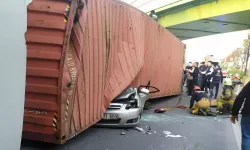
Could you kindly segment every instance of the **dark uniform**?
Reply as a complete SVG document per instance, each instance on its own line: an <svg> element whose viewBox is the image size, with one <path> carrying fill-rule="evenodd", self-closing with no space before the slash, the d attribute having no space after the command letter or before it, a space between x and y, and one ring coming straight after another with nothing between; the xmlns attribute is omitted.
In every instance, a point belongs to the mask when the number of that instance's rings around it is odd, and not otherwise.
<svg viewBox="0 0 250 150"><path fill-rule="evenodd" d="M200 86L202 91L205 91L206 81L206 72L205 71L207 70L207 66L205 65L203 65L199 67L200 77Z"/></svg>
<svg viewBox="0 0 250 150"><path fill-rule="evenodd" d="M189 84L187 78L187 71L185 70L190 69L191 71L192 67L193 66L186 66L184 72L184 80L183 84L185 85L185 82L187 86Z"/></svg>
<svg viewBox="0 0 250 150"><path fill-rule="evenodd" d="M208 98L212 99L213 95L215 100L216 99L217 99L218 92L220 83L222 83L223 79L223 77L222 72L220 68L216 68L213 72L211 76L210 91L210 97ZM213 90L215 86L216 89L215 96L214 96Z"/></svg>
<svg viewBox="0 0 250 150"><path fill-rule="evenodd" d="M206 71L206 75L205 86L205 92L207 93L208 92L208 88L210 88L210 83L211 77L213 70L212 66L208 66Z"/></svg>
<svg viewBox="0 0 250 150"><path fill-rule="evenodd" d="M196 68L193 68L193 72L190 72L190 76L191 75L193 79L191 80L189 80L188 89L188 95L192 96L190 95L192 95L192 90L194 87L195 86L199 85L198 84L198 79L199 71L198 67L194 67Z"/></svg>

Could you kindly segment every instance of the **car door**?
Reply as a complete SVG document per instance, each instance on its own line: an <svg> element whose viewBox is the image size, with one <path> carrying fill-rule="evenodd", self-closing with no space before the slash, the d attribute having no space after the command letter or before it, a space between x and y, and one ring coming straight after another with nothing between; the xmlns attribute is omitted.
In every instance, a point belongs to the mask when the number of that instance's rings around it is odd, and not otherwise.
<svg viewBox="0 0 250 150"><path fill-rule="evenodd" d="M158 88L151 86L150 85L150 80L146 86L144 85L139 86L137 89L137 93L139 98L138 97L139 101L139 107L143 108L145 104L146 101L149 100L150 96L150 93L156 93L160 91Z"/></svg>

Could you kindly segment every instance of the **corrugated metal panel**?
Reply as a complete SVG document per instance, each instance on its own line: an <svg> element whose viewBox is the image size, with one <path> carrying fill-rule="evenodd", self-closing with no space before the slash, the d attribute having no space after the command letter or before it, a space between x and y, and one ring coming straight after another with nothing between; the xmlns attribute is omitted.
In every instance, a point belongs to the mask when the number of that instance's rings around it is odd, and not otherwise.
<svg viewBox="0 0 250 150"><path fill-rule="evenodd" d="M33 0L33 2L28 5L28 29L26 33L27 55L26 89L25 109L23 131L23 137L26 138L48 142L56 142L57 126L57 118L59 101L58 97L59 89L59 83L60 61L62 54L63 45L66 26L64 22L64 15L67 3L60 1L45 1Z"/></svg>
<svg viewBox="0 0 250 150"><path fill-rule="evenodd" d="M152 94L151 97L153 98L165 96L176 95L181 93L182 68L184 55L184 44L172 34L166 30L162 28L156 23L150 19L146 24L146 29L140 33L144 33L142 41L145 41L145 54L144 52L145 57L142 70L135 81L130 85L136 86L141 85L146 85L149 80L152 86L154 86L160 89L160 92Z"/></svg>
<svg viewBox="0 0 250 150"><path fill-rule="evenodd" d="M89 127L101 119L111 100L123 90L130 85L136 86L140 84L145 84L150 80L152 85L157 87L162 91L151 96L155 97L179 94L181 85L181 75L184 51L184 46L178 39L147 16L140 11L136 10L130 6L118 1L110 0L90 0L87 4L83 1L84 6L82 10L76 8L81 4L73 0L71 4L70 13L68 19L68 23L64 23L64 13L67 3L60 1L39 0L33 1L28 7L28 29L26 36L28 51L26 90L26 96L24 122L23 137L47 142L62 143ZM74 15L77 10L78 20L73 24Z"/></svg>

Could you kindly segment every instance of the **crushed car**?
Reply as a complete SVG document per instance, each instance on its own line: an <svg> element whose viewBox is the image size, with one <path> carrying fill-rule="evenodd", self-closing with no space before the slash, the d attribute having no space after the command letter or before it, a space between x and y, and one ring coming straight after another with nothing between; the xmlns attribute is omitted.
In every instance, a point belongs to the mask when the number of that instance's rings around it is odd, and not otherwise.
<svg viewBox="0 0 250 150"><path fill-rule="evenodd" d="M141 115L142 114L145 102L150 98L149 94L159 92L160 90L155 87L151 86L149 81L148 85L144 86L140 86L136 88L131 87L126 89L111 102L107 110L104 114L102 119L98 122L97 122L96 126L119 127L134 127L138 125L140 121ZM149 89L154 89L153 91Z"/></svg>

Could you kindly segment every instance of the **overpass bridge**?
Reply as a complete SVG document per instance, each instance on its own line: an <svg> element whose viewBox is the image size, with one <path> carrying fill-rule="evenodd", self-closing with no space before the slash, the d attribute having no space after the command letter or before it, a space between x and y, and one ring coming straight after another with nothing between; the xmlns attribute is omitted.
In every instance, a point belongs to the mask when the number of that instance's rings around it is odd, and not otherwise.
<svg viewBox="0 0 250 150"><path fill-rule="evenodd" d="M156 13L159 18L159 23L182 40L217 34L235 31L245 30L250 29L250 0L179 0L167 5L163 6L159 8L155 9Z"/></svg>

